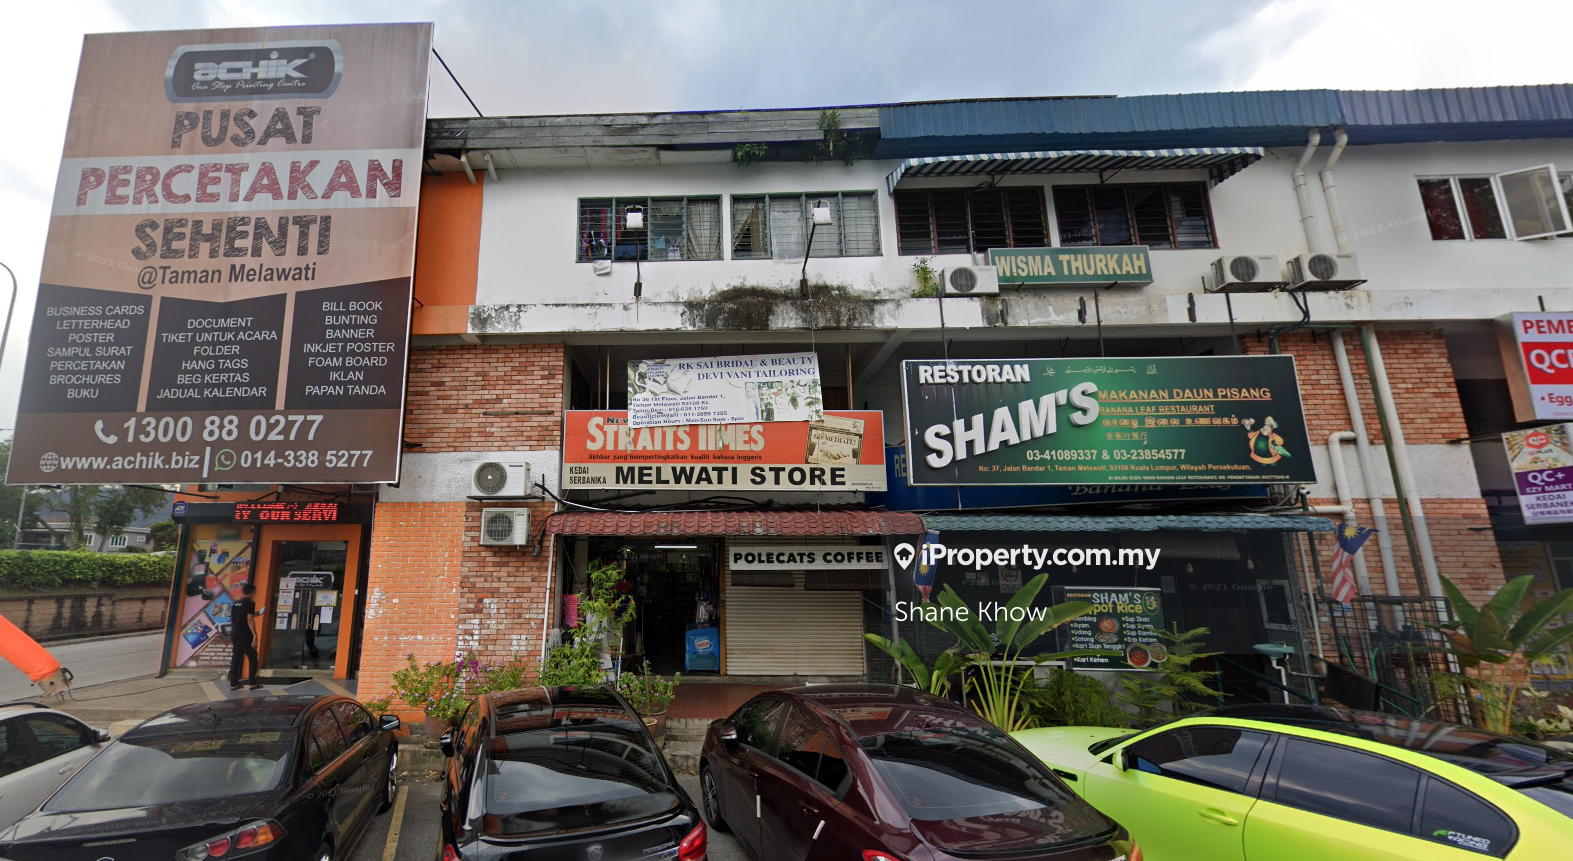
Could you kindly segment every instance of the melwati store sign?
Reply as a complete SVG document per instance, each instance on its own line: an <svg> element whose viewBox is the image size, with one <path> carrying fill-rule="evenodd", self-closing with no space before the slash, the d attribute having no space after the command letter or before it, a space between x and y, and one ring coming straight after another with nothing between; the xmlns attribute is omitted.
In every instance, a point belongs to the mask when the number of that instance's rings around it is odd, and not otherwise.
<svg viewBox="0 0 1573 861"><path fill-rule="evenodd" d="M1519 351L1527 376L1536 419L1573 419L1573 313L1515 313L1513 317L1513 326Z"/></svg>

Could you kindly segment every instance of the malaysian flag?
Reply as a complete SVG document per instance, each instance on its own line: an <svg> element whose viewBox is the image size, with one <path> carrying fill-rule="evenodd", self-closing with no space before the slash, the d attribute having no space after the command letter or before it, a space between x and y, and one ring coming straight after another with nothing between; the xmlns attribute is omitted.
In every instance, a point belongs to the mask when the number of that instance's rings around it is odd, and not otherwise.
<svg viewBox="0 0 1573 861"><path fill-rule="evenodd" d="M1344 524L1337 529L1337 548L1333 556L1331 597L1342 604L1348 605L1359 592L1353 572L1353 563L1355 554L1359 553L1367 539L1377 531L1375 529L1356 526L1352 524Z"/></svg>

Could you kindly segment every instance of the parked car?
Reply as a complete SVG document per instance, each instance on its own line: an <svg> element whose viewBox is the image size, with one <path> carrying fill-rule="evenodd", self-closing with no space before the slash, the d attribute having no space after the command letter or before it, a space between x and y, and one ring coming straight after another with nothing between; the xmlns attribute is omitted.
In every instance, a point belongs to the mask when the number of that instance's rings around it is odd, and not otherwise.
<svg viewBox="0 0 1573 861"><path fill-rule="evenodd" d="M1090 859L1139 861L1141 854L1122 827L1084 802L1003 731L959 706L910 688L885 685L822 685L764 693L709 727L701 755L700 782L706 818L715 830L732 830L756 859L804 861L901 861L905 859Z"/></svg>
<svg viewBox="0 0 1573 861"><path fill-rule="evenodd" d="M708 835L701 816L659 752L641 719L621 696L608 687L537 687L482 695L470 706L456 728L443 736L442 747L448 758L441 806L439 856L442 861L528 858L705 861Z"/></svg>
<svg viewBox="0 0 1573 861"><path fill-rule="evenodd" d="M1014 736L1101 811L1127 822L1151 861L1339 859L1343 861L1374 859L1464 859L1483 856L1514 859L1565 857L1573 841L1573 756L1535 743L1454 724L1328 706L1230 706L1136 733L1112 728L1060 727L1022 730Z"/></svg>
<svg viewBox="0 0 1573 861"><path fill-rule="evenodd" d="M8 827L35 809L111 740L106 731L88 726L73 716L37 704L24 702L0 706L0 829Z"/></svg>
<svg viewBox="0 0 1573 861"><path fill-rule="evenodd" d="M386 715L377 721L355 701L344 697L287 696L249 698L183 706L150 719L109 744L33 812L0 834L0 857L13 861L198 861L242 856L249 861L327 861L348 856L375 813L390 806L396 790L398 718Z"/></svg>

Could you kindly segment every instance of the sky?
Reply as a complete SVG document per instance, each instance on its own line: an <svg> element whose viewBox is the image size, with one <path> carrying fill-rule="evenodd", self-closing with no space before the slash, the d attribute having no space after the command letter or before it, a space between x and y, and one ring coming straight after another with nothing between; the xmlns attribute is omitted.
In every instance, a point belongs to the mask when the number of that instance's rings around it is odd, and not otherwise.
<svg viewBox="0 0 1573 861"><path fill-rule="evenodd" d="M1188 0L1184 2L933 2L929 0L801 0L788 4L683 0L649 3L632 0L468 0L209 0L200 3L151 0L6 0L6 25L0 39L0 199L0 261L14 270L21 287L0 372L0 430L12 427L51 199L83 34L94 32L433 20L436 47L484 114L497 115L827 106L954 98L1092 94L1117 95L1263 89L1386 89L1570 82L1573 72L1564 43L1573 26L1573 2L1389 2L1385 0ZM474 114L440 66L433 63L429 113L436 118ZM10 286L0 269L0 292Z"/></svg>

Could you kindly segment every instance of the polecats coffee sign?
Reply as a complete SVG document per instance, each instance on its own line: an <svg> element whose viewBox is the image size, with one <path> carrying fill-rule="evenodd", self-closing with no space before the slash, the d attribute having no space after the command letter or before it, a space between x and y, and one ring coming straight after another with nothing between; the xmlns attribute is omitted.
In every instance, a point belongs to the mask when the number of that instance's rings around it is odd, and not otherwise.
<svg viewBox="0 0 1573 861"><path fill-rule="evenodd" d="M907 419L910 485L1312 483L1316 479L1292 356L1211 357L987 360L909 360L902 363Z"/></svg>
<svg viewBox="0 0 1573 861"><path fill-rule="evenodd" d="M85 39L54 203L7 481L17 484L397 481L431 24L96 34Z"/></svg>

